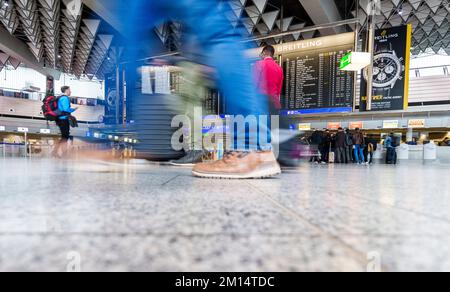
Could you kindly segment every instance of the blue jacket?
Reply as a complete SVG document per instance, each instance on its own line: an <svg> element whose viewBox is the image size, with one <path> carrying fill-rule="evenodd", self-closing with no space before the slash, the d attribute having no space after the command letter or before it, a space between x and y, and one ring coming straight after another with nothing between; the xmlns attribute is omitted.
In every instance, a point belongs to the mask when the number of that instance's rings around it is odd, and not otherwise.
<svg viewBox="0 0 450 292"><path fill-rule="evenodd" d="M388 148L393 148L393 140L391 136L387 136L385 140L385 147Z"/></svg>
<svg viewBox="0 0 450 292"><path fill-rule="evenodd" d="M71 107L70 99L69 97L64 95L65 96L61 96L58 101L58 109L63 113L73 113L74 111ZM61 120L68 119L68 115L64 115L58 118Z"/></svg>

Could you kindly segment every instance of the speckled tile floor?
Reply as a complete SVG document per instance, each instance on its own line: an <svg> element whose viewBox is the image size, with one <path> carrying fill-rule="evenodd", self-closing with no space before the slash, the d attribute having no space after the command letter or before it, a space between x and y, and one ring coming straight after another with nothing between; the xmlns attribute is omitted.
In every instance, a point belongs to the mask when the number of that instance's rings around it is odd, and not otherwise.
<svg viewBox="0 0 450 292"><path fill-rule="evenodd" d="M189 169L134 162L127 164L92 161L65 161L10 159L0 159L0 271L64 271L71 270L94 271L368 271L450 271L450 165L353 166L319 166L306 164L300 168L287 170L278 178L266 180L235 181L205 180L191 177Z"/></svg>

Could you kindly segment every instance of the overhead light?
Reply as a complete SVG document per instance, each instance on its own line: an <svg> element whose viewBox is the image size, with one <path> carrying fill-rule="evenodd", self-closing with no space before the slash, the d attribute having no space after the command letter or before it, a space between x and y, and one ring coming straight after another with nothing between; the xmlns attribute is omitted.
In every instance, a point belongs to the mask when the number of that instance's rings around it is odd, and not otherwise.
<svg viewBox="0 0 450 292"><path fill-rule="evenodd" d="M8 0L3 3L3 7L9 7L10 3L8 2L11 0Z"/></svg>

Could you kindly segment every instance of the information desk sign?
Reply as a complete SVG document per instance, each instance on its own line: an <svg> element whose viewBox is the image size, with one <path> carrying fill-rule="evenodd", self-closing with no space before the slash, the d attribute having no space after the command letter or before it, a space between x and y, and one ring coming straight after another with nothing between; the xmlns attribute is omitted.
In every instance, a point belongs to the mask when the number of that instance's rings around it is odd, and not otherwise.
<svg viewBox="0 0 450 292"><path fill-rule="evenodd" d="M16 130L20 133L28 133L29 131L29 129L24 127L20 127Z"/></svg>

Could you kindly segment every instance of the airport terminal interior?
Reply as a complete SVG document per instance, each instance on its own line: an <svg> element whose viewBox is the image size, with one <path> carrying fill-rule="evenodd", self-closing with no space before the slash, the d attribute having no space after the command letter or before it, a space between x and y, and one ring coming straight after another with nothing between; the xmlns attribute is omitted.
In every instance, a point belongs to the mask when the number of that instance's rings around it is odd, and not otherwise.
<svg viewBox="0 0 450 292"><path fill-rule="evenodd" d="M0 0L0 272L361 272L409 272L450 271L450 0L202 0L190 1L132 0L132 4L117 0Z"/></svg>

